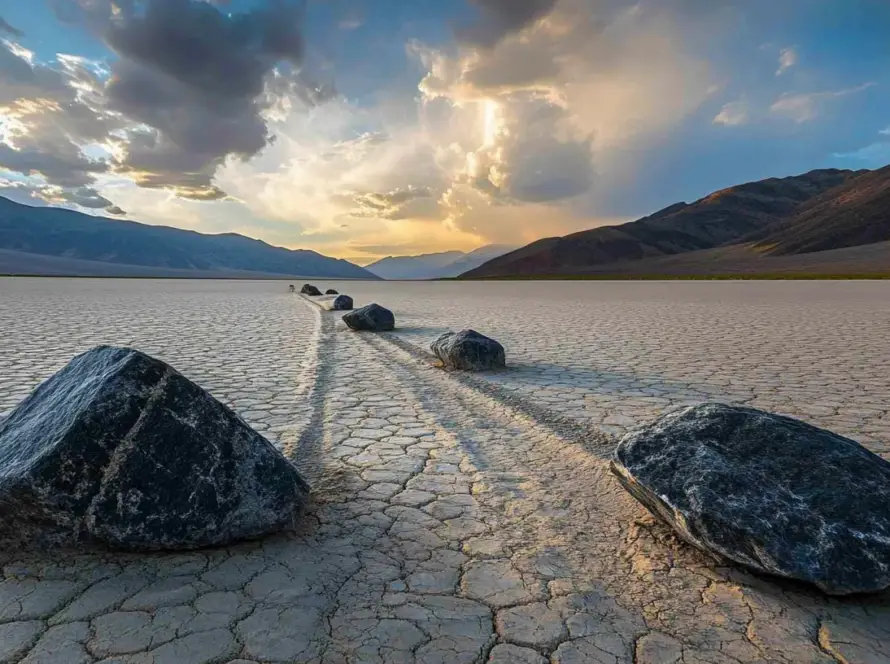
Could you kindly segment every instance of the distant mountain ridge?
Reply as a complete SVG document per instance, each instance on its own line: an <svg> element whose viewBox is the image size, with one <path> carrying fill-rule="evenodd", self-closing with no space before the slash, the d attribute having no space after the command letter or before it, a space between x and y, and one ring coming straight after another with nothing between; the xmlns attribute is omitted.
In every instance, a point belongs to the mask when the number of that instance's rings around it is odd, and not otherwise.
<svg viewBox="0 0 890 664"><path fill-rule="evenodd" d="M382 278L390 280L419 280L455 277L515 248L509 245L490 244L467 253L457 251L453 251L412 256L388 257L366 266L366 269Z"/></svg>
<svg viewBox="0 0 890 664"><path fill-rule="evenodd" d="M772 255L802 254L877 243L890 240L890 165L881 169L865 173L809 201L798 209L793 216L770 228L770 232L758 242L758 247Z"/></svg>
<svg viewBox="0 0 890 664"><path fill-rule="evenodd" d="M0 197L0 249L9 250L0 257L20 267L30 254L72 260L66 264L60 261L45 263L74 276L80 268L106 275L105 270L90 267L90 263L130 266L121 272L139 274L132 267L142 267L152 274L170 271L180 276L237 273L377 280L377 276L347 261L327 257L310 250L290 250L233 233L213 235L169 227L142 224L137 222L96 217L63 208L44 208L28 206ZM6 266L0 262L0 271L22 273Z"/></svg>
<svg viewBox="0 0 890 664"><path fill-rule="evenodd" d="M428 279L454 261L464 256L464 252L455 251L408 256L388 256L364 267L383 279L400 280Z"/></svg>
<svg viewBox="0 0 890 664"><path fill-rule="evenodd" d="M890 166L877 171L825 169L785 178L770 178L717 191L691 204L677 203L644 218L621 225L601 227L561 237L542 239L460 275L467 278L599 273L612 266L617 274L631 274L637 265L641 271L659 265L679 269L684 259L656 262L652 260L735 245L755 245L756 254L782 255L838 249L890 240ZM732 253L736 269L743 269L746 253ZM725 254L716 253L695 255L698 265L706 254L713 257ZM761 268L768 269L769 262L755 261ZM811 267L818 261L805 261Z"/></svg>

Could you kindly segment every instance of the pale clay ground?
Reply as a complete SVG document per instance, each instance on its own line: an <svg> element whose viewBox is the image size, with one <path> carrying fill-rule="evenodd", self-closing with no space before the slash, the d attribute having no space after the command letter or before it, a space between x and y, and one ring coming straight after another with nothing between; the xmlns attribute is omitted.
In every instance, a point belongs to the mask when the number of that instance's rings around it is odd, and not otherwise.
<svg viewBox="0 0 890 664"><path fill-rule="evenodd" d="M296 533L222 549L172 555L30 555L0 551L0 661L21 664L177 664L274 662L583 663L890 662L890 594L837 600L800 586L726 567L678 541L627 495L607 471L613 441L598 431L617 434L675 404L710 399L741 402L796 416L852 436L886 457L890 452L890 283L430 284L317 283L394 309L401 331L382 336L348 332L335 312L323 312L279 283L21 280L0 282L0 412L9 410L32 388L77 353L99 343L127 344L165 359L232 407L291 456L314 486L314 503ZM481 376L451 375L432 367L425 347L441 331L471 326L504 342L510 370Z"/></svg>

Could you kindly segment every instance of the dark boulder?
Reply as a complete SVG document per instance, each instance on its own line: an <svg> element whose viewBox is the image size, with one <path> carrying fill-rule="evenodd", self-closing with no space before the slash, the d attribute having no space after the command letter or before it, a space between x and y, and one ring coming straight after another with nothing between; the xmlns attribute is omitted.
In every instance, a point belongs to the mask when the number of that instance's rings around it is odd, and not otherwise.
<svg viewBox="0 0 890 664"><path fill-rule="evenodd" d="M35 389L0 425L0 546L7 548L94 544L130 550L175 550L227 544L235 540L253 538L292 526L308 498L309 488L294 467L276 448L219 401L164 363L135 350L102 346L75 357L68 365Z"/></svg>
<svg viewBox="0 0 890 664"><path fill-rule="evenodd" d="M330 311L348 311L353 309L353 301L351 297L344 295L335 295L331 296L323 296L317 303L323 308Z"/></svg>
<svg viewBox="0 0 890 664"><path fill-rule="evenodd" d="M325 291L325 295L337 295L339 294L337 290L333 289L328 289Z"/></svg>
<svg viewBox="0 0 890 664"><path fill-rule="evenodd" d="M377 304L371 304L351 312L343 316L343 320L351 329L361 331L390 331L394 329L395 325L395 319L393 313Z"/></svg>
<svg viewBox="0 0 890 664"><path fill-rule="evenodd" d="M890 464L852 440L796 420L753 409L713 403L673 410L649 425L629 432L619 443L611 467L624 487L652 512L669 523L684 539L704 550L762 572L812 583L832 595L879 591L890 585Z"/></svg>
<svg viewBox="0 0 890 664"><path fill-rule="evenodd" d="M505 368L505 352L503 347L500 343L473 330L464 330L460 332L449 332L442 335L431 344L432 351L447 369L453 369L475 371Z"/></svg>
<svg viewBox="0 0 890 664"><path fill-rule="evenodd" d="M322 295L321 291L316 287L310 284L304 284L301 289L300 293L305 295L314 296L318 296Z"/></svg>

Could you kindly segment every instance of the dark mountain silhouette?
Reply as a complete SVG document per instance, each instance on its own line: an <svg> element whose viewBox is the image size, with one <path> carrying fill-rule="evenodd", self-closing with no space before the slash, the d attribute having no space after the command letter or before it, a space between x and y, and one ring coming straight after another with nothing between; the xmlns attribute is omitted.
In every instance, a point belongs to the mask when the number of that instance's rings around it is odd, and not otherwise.
<svg viewBox="0 0 890 664"><path fill-rule="evenodd" d="M147 268L144 277L172 273L176 276L247 275L243 273L259 273L270 275L366 279L377 279L376 275L346 261L327 257L312 251L286 249L233 233L210 235L174 228L96 217L61 208L28 206L0 197L0 249L7 251L0 255L0 271L7 273L41 273L21 269L23 264L27 267L28 255L74 259L67 262L34 260L35 264L51 265L51 274L77 274L113 276L118 272L128 276L144 276L135 267ZM107 272L93 263L129 266L119 270L111 269Z"/></svg>
<svg viewBox="0 0 890 664"><path fill-rule="evenodd" d="M747 252L753 258L762 254L783 254L843 248L890 239L890 169L875 172L826 169L786 178L772 178L728 188L709 195L691 204L678 203L637 221L615 226L602 227L557 238L547 238L495 259L460 276L468 278L598 273L606 266L621 266L620 274L632 272L637 261L641 270L654 268L653 259L702 251L738 244L758 244ZM736 267L741 267L743 253L733 255ZM669 263L678 270L682 260ZM699 263L705 254L697 254Z"/></svg>
<svg viewBox="0 0 890 664"><path fill-rule="evenodd" d="M807 202L793 216L774 225L758 242L758 248L772 255L784 255L809 253L870 244L890 240L890 166L866 173Z"/></svg>

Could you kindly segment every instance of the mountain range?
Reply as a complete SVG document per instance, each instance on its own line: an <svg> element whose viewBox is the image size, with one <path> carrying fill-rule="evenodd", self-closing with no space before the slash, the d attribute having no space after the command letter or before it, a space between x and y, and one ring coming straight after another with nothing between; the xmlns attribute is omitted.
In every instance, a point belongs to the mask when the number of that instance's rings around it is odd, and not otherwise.
<svg viewBox="0 0 890 664"><path fill-rule="evenodd" d="M63 276L254 277L318 277L356 279L379 279L375 275L349 262L324 256L313 251L286 249L233 233L212 235L174 228L92 216L62 208L28 206L0 197L0 274L50 274Z"/></svg>
<svg viewBox="0 0 890 664"><path fill-rule="evenodd" d="M385 280L417 280L456 277L485 263L490 260L513 250L516 246L491 244L467 253L457 251L453 251L412 256L387 257L365 267L365 268Z"/></svg>
<svg viewBox="0 0 890 664"><path fill-rule="evenodd" d="M890 166L875 171L826 169L784 178L772 178L723 189L690 204L680 202L636 221L614 226L605 226L560 237L542 239L490 261L460 276L464 278L495 278L610 274L626 276L780 273L866 274L890 271Z"/></svg>
<svg viewBox="0 0 890 664"><path fill-rule="evenodd" d="M91 216L63 208L31 207L0 197L0 274L236 278L318 277L356 279L523 278L596 275L628 278L677 275L786 274L890 274L890 166L875 171L822 169L791 177L766 179L723 189L692 203L677 203L637 221L539 240L519 249L505 245L488 245L468 253L456 251L405 257L388 257L363 268L307 250L289 250L233 233L210 235L180 229Z"/></svg>

